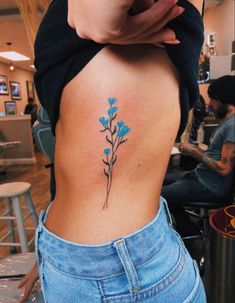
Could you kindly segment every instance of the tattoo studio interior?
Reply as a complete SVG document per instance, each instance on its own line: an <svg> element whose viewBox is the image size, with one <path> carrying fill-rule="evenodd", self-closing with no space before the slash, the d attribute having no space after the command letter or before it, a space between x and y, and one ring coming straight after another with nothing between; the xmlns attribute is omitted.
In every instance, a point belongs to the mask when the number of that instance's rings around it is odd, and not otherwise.
<svg viewBox="0 0 235 303"><path fill-rule="evenodd" d="M186 302L235 303L235 99L235 0L205 0L203 13L204 41L197 56L198 61L193 63L196 88L191 85L185 99L196 98L185 103L192 105L182 132L173 132L174 125L182 127L182 120L173 120L172 113L175 102L168 102L168 110L158 105L148 105L150 97L146 96L146 102L141 104L139 98L142 90L154 96L151 76L147 75L147 67L138 63L138 55L131 57L130 52L122 61L122 42L116 42L119 53L106 59L110 46L103 48L108 40L92 41L85 30L79 38L80 51L89 64L84 68L85 64L76 53L76 30L65 21L67 28L64 32L58 31L40 47L35 41L43 40L46 33L45 27L56 26L63 14L58 13L58 20L53 20L53 8L59 2L72 5L73 1L57 0L0 0L0 303L21 302L47 303L64 302L70 303L123 302L149 302L180 303ZM205 297L198 292L198 300L195 294L196 286L189 290L188 296L174 298L167 283L183 275L184 270L179 267L170 267L169 261L158 261L158 266L168 266L169 270L156 271L162 278L153 278L144 284L146 265L150 260L138 266L140 260L146 260L139 252L134 256L132 244L133 237L149 229L163 212L179 246L186 251L205 290ZM90 295L93 291L86 284L87 294L80 297L77 289L83 289L71 280L76 291L66 300L50 287L48 263L50 257L64 271L63 267L76 273L97 271L97 287L101 295L99 301ZM102 253L106 244L112 254L116 253L120 262L119 267L128 280L111 284L118 274L114 273L108 279L100 277L101 273L107 273L110 260ZM71 46L71 60L65 64L59 52L67 34L75 37ZM130 11L130 17L148 9L146 5L154 5L154 1L136 0ZM171 69L167 42L162 41L151 47L158 48L159 56L168 62L165 67ZM148 242L152 234L146 233L146 238L141 243L139 251L152 253L156 245ZM100 248L100 258L107 259L100 271L93 258L92 248ZM66 286L74 274L66 273L61 280L61 292L66 293ZM79 270L69 259L75 258L77 245L81 262ZM137 89L128 95L120 92L120 87L126 90L135 84ZM174 41L170 46L175 51L186 43ZM156 292L164 285L164 296L158 302ZM119 68L130 68L123 77L117 76ZM149 51L153 59L153 51L146 48L142 55L143 63ZM174 83L190 76L185 76L183 68ZM46 15L48 22L41 31L37 30ZM189 8L186 0L179 0L180 5L185 6L185 12ZM46 61L50 56L56 58L50 66ZM162 238L156 230L156 244ZM177 264L188 262L179 256ZM177 255L173 245L169 255ZM50 280L58 274L53 268ZM138 80L146 72L146 80ZM145 206L141 205L149 193ZM128 106L129 96L134 96ZM182 296L189 284L182 289ZM78 77L77 72L78 65L81 71ZM160 76L156 83L164 81ZM153 220L155 210L159 212ZM113 240L112 249L108 246ZM159 202L151 203L154 198ZM100 51L99 56L92 58ZM115 38L110 44L115 44ZM62 244L55 245L60 240Z"/></svg>

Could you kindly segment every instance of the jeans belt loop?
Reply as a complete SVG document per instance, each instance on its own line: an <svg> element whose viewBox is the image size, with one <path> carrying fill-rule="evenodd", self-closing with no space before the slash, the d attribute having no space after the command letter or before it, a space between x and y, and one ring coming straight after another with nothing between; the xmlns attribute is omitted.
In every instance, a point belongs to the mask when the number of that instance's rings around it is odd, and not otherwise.
<svg viewBox="0 0 235 303"><path fill-rule="evenodd" d="M163 197L163 202L165 213L167 218L168 224L172 226L172 220L168 206L168 205L165 199Z"/></svg>
<svg viewBox="0 0 235 303"><path fill-rule="evenodd" d="M128 288L131 293L135 293L139 291L140 289L140 284L138 278L137 273L134 266L127 249L124 239L121 239L114 242L113 245L116 249L120 260L124 268L129 284Z"/></svg>

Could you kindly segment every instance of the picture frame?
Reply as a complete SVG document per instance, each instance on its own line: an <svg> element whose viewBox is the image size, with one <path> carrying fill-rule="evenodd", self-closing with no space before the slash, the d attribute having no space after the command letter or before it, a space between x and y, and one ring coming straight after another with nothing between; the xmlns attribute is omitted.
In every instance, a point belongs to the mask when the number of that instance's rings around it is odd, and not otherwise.
<svg viewBox="0 0 235 303"><path fill-rule="evenodd" d="M34 101L35 99L34 86L34 82L29 80L26 81L27 93L28 97L28 101Z"/></svg>
<svg viewBox="0 0 235 303"><path fill-rule="evenodd" d="M16 102L14 101L6 101L4 102L5 108L5 112L7 116L14 115L18 114L17 113Z"/></svg>
<svg viewBox="0 0 235 303"><path fill-rule="evenodd" d="M0 95L9 95L8 86L7 76L4 75L0 75Z"/></svg>
<svg viewBox="0 0 235 303"><path fill-rule="evenodd" d="M21 100L21 86L19 82L12 81L8 82L10 83L10 87L11 97L12 100Z"/></svg>

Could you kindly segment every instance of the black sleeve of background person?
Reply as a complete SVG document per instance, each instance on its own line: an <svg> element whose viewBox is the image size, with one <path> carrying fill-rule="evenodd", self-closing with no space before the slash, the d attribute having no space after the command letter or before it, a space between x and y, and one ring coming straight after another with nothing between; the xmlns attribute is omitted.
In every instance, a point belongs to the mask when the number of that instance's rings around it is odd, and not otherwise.
<svg viewBox="0 0 235 303"><path fill-rule="evenodd" d="M55 136L55 127L59 117L59 109L61 96L64 86L78 74L83 68L105 45L90 40L82 39L77 35L76 31L69 26L67 22L67 0L57 0L52 2L40 25L35 42L35 62L36 72L34 76L35 85L39 99L49 116L53 133ZM189 110L193 107L196 101L199 97L199 90L197 82L199 67L199 57L204 39L202 16L194 6L186 0L179 0L177 4L187 9L184 13L170 22L167 27L173 29L177 38L182 42L178 45L165 45L169 57L179 72L180 80L180 91L181 121L179 135L183 132L187 122Z"/></svg>

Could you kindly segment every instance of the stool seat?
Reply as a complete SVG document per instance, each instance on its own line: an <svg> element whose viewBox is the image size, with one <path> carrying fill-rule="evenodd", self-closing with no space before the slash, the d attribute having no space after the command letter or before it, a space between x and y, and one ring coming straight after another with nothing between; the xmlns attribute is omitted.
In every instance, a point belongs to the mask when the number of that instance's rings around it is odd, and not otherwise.
<svg viewBox="0 0 235 303"><path fill-rule="evenodd" d="M230 197L219 201L210 202L206 201L191 201L187 204L188 203L185 203L186 207L198 208L211 209L217 209L223 207L232 203L232 198Z"/></svg>
<svg viewBox="0 0 235 303"><path fill-rule="evenodd" d="M0 185L0 198L6 198L16 196L28 191L29 191L30 187L31 189L31 184L26 182L10 182L12 183L7 183Z"/></svg>

